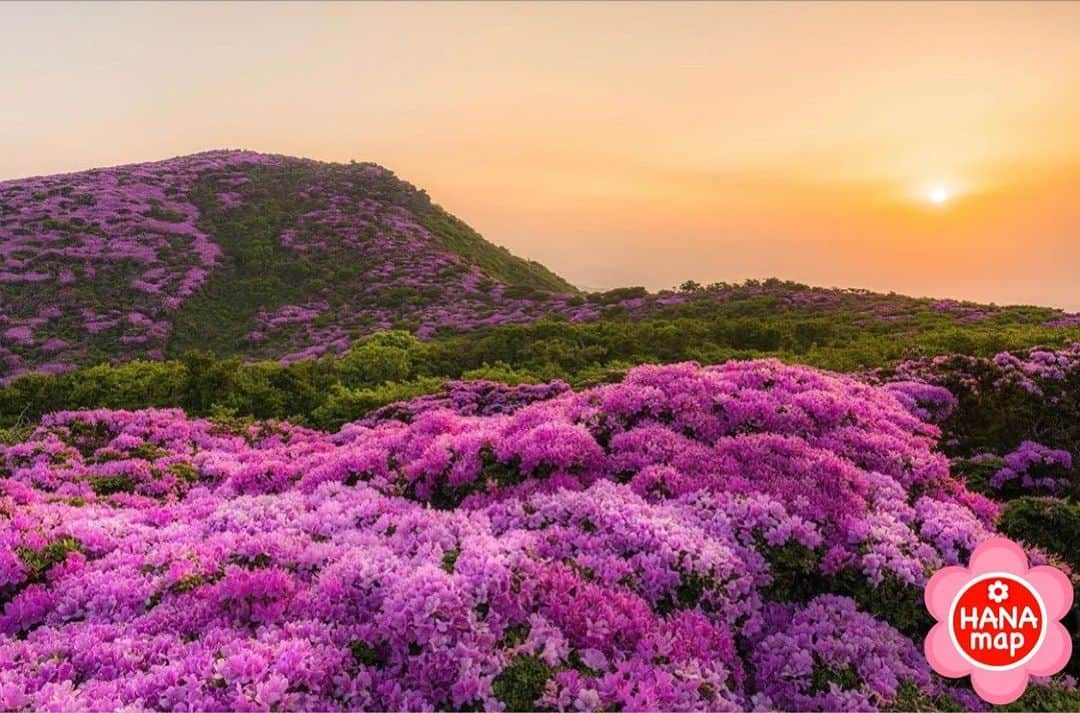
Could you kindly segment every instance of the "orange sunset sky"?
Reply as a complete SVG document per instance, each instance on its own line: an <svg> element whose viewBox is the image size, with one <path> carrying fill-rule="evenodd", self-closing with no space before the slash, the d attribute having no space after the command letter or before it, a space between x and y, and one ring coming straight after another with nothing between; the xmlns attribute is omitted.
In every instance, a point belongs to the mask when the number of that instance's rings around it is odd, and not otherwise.
<svg viewBox="0 0 1080 713"><path fill-rule="evenodd" d="M649 286L773 276L815 284L1080 309L1080 3L568 4L95 4L0 4L0 179L156 159L212 148L237 147L323 159L377 161L422 188L493 241L542 262L582 287Z"/></svg>

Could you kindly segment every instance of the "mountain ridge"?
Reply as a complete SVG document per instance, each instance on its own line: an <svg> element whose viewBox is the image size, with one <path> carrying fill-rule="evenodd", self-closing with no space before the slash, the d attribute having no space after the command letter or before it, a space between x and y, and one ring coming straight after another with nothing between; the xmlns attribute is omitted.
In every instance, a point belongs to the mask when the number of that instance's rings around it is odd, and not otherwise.
<svg viewBox="0 0 1080 713"><path fill-rule="evenodd" d="M220 356L291 361L342 353L359 338L388 329L404 329L423 339L499 326L555 319L573 322L664 315L676 309L717 319L715 305L766 300L777 310L845 310L855 319L898 319L926 310L951 315L960 323L990 319L1004 311L1025 323L1076 326L1077 316L1047 308L1002 308L952 300L919 299L854 290L829 290L773 280L703 286L689 281L674 291L649 292L641 288L619 288L601 293L584 293L539 263L519 257L490 242L389 169L366 162L337 163L236 149L219 149L161 160L0 182L0 377L6 381L28 372L62 373L104 362L175 358L191 350L209 350ZM738 316L739 308L729 307L724 314Z"/></svg>

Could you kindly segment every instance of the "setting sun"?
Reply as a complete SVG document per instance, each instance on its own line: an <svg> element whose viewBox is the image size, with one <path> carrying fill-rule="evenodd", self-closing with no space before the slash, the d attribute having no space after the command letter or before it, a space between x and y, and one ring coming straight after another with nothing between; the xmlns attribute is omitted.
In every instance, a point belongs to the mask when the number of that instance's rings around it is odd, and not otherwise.
<svg viewBox="0 0 1080 713"><path fill-rule="evenodd" d="M932 203L936 205L942 205L949 201L951 197L950 193L947 188L940 186L935 186L930 191L929 198Z"/></svg>

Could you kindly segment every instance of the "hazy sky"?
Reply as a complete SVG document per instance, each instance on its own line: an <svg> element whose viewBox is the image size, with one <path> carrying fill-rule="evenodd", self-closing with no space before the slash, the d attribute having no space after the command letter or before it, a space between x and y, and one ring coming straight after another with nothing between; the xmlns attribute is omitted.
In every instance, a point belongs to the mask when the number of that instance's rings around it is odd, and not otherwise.
<svg viewBox="0 0 1080 713"><path fill-rule="evenodd" d="M578 285L595 288L629 284L668 287L690 278L703 282L772 276L812 283L994 301L1050 304L1080 311L1080 4L565 4L85 4L0 4L0 179L162 158L211 148L238 147L324 159L377 161L421 187L492 240L546 264ZM939 205L929 199L935 190L949 199Z"/></svg>

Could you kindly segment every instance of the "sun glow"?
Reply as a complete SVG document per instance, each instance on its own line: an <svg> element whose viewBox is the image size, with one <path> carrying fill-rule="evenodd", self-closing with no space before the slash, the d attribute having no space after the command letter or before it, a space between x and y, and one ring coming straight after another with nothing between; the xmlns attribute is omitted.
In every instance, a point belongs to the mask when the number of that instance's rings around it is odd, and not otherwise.
<svg viewBox="0 0 1080 713"><path fill-rule="evenodd" d="M936 205L942 205L948 202L952 196L946 187L939 185L932 187L929 192L928 197L931 202Z"/></svg>

